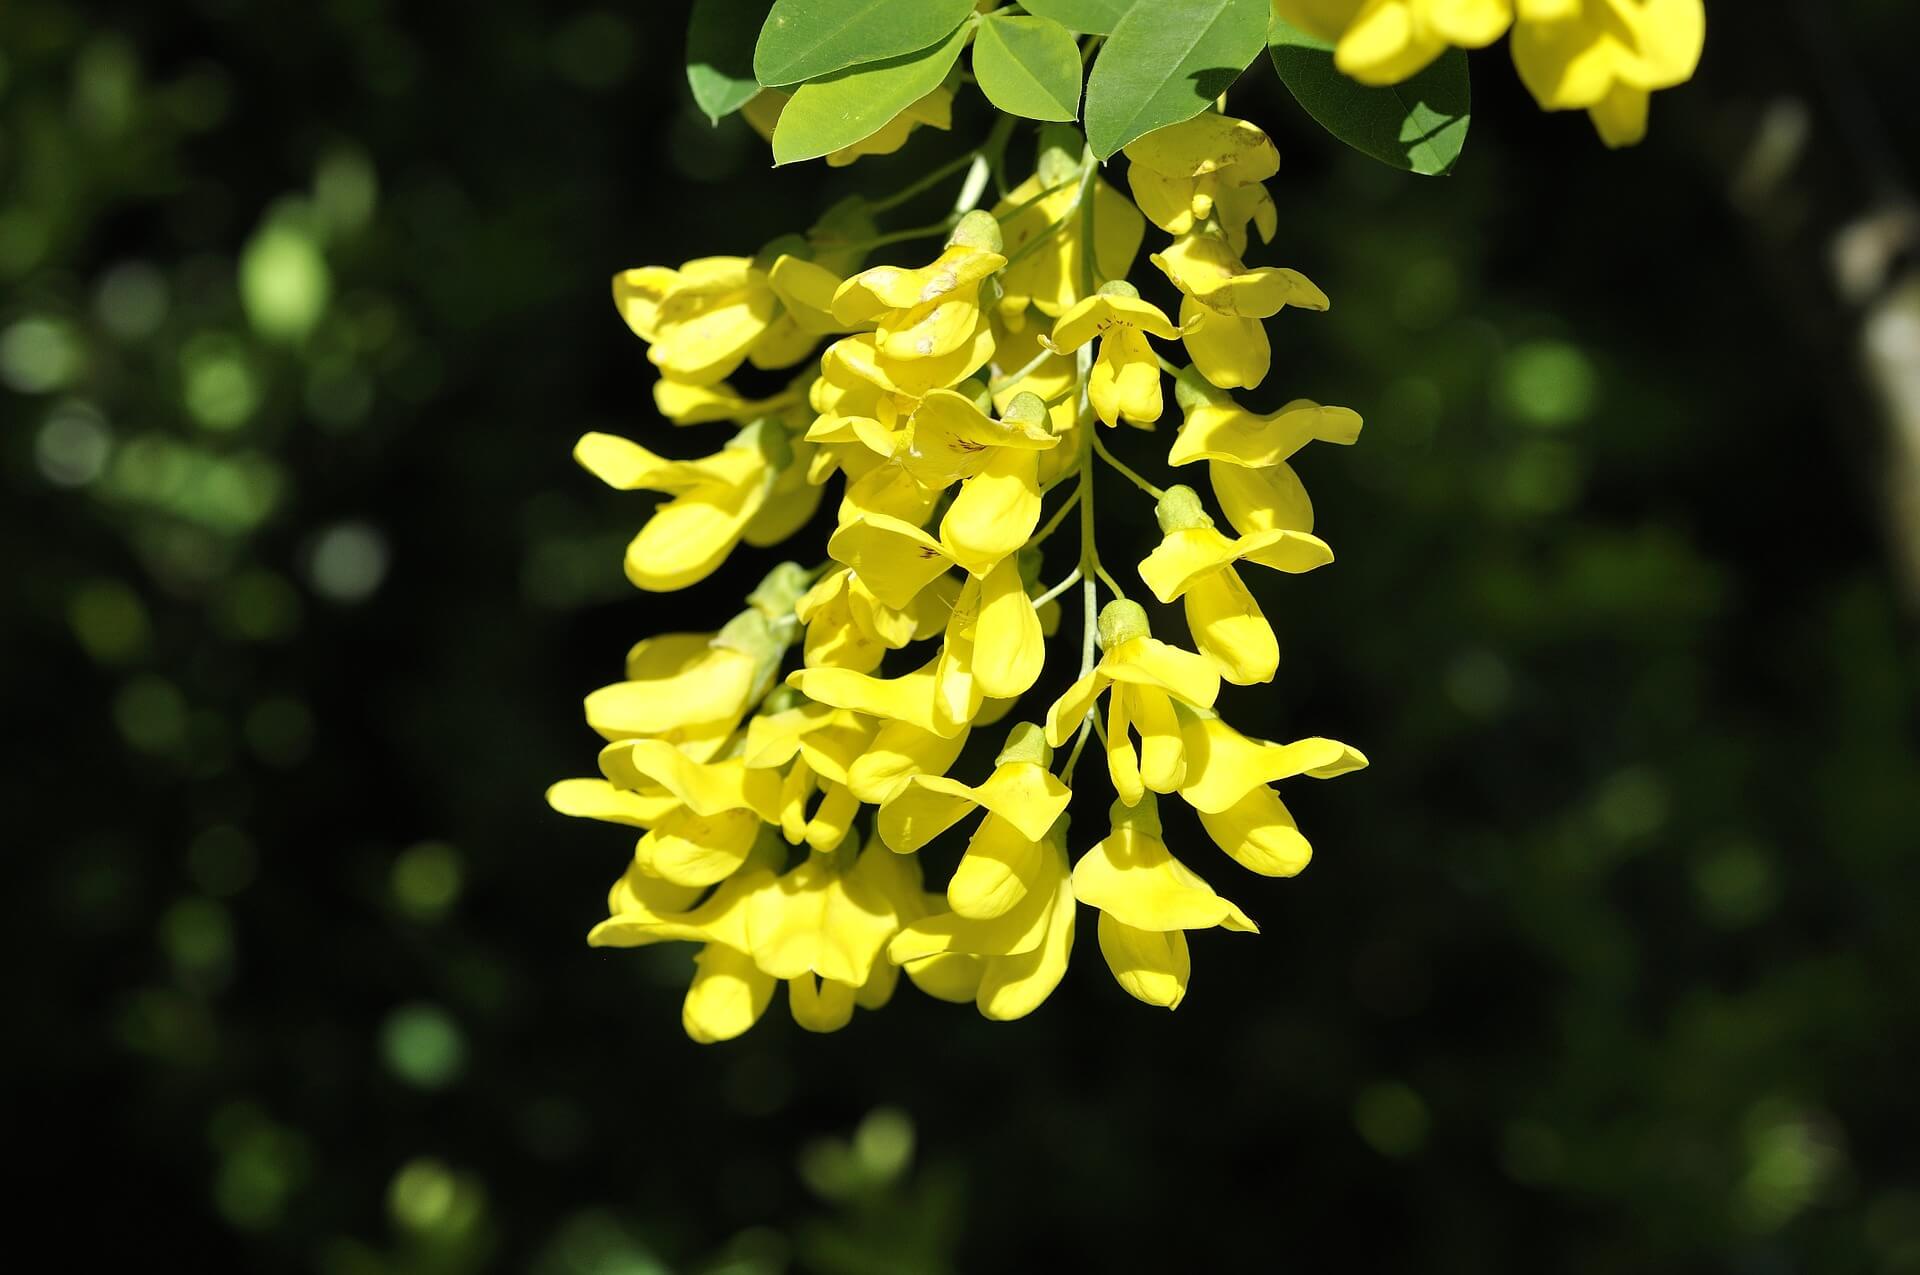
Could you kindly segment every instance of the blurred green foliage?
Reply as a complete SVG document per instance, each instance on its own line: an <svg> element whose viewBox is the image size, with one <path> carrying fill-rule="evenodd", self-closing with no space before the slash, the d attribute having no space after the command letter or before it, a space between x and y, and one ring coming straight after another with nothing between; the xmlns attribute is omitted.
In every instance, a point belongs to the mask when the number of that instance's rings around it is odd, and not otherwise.
<svg viewBox="0 0 1920 1275"><path fill-rule="evenodd" d="M204 1269L591 1274L1329 1267L1417 1270L1920 1271L1920 1108L1910 1081L1920 1037L1919 775L1913 621L1896 603L1877 516L1873 434L1830 350L1795 321L1820 303L1779 283L1725 193L1747 127L1766 101L1823 92L1772 4L1719 9L1700 83L1661 98L1647 147L1605 155L1578 120L1540 119L1497 59L1476 60L1476 135L1454 178L1423 183L1341 153L1264 81L1235 100L1281 142L1282 252L1335 298L1330 316L1281 326L1272 392L1353 404L1369 419L1361 446L1305 462L1337 564L1268 595L1287 653L1279 685L1230 706L1252 729L1353 739L1375 767L1295 802L1321 857L1298 882L1232 883L1264 935L1202 942L1193 996L1170 1018L1126 1001L1083 939L1075 972L1035 1019L999 1027L913 996L829 1039L775 1020L728 1047L692 1046L676 1024L684 951L590 952L581 941L625 855L617 839L552 818L539 793L591 754L574 706L641 633L716 621L765 563L752 555L683 599L634 595L618 569L638 508L572 469L569 443L588 427L655 437L644 355L605 303L615 268L755 248L853 188L892 190L981 131L981 112L845 172L780 170L737 118L709 130L680 84L681 7L208 0L165 6L20 0L0 10L0 472L17 1104L36 1127L28 1166L50 1209L111 1208L86 1259L190 1255ZM1852 92L1887 111L1896 154L1920 154L1920 121L1893 108L1920 22L1908 5L1839 5ZM1843 216L1875 194L1835 144L1781 198L1797 218Z"/></svg>

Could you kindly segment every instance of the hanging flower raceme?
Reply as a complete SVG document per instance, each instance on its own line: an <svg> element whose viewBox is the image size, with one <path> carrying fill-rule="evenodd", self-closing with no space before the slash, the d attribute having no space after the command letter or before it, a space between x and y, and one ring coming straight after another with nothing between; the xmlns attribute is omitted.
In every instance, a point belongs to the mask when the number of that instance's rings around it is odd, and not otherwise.
<svg viewBox="0 0 1920 1275"><path fill-rule="evenodd" d="M1096 909L1098 947L1119 987L1149 1005L1176 1007L1189 990L1191 932L1258 928L1200 877L1236 865L1270 878L1298 873L1312 854L1275 785L1363 766L1357 751L1317 737L1283 745L1241 735L1221 716L1221 689L1273 679L1281 645L1255 591L1333 560L1291 462L1309 441L1353 443L1359 417L1305 400L1257 413L1227 393L1266 381L1274 358L1265 323L1285 309L1326 309L1327 297L1293 269L1244 262L1251 235L1274 240L1280 214L1263 184L1280 166L1274 146L1255 125L1212 112L1134 142L1123 195L1077 140L1044 133L1033 170L991 209L954 214L944 246L897 263L861 261L863 250L914 237L878 234L862 209L756 254L624 272L615 299L661 373L654 402L673 425L733 430L705 456L589 433L575 455L611 488L659 494L626 555L628 578L650 592L721 578L729 558L791 538L810 561L770 564L742 611L716 630L647 637L630 651L625 677L587 696L587 722L603 739L597 775L554 785L555 809L628 828L635 851L589 941L603 947L697 944L682 1023L696 1041L728 1040L758 1022L781 987L800 1027L831 1031L892 997L901 971L925 993L1006 1020L1036 1011L1067 974L1081 905ZM1138 598L1101 556L1099 514L1133 527L1153 511L1162 535L1137 567ZM1104 437L1143 452L1174 406L1167 465L1206 464L1208 480L1158 486L1113 453ZM1105 835L1073 836L1069 809L1109 805ZM867 147L896 146L915 123L947 123L940 101ZM1169 236L1139 269L1146 225Z"/></svg>

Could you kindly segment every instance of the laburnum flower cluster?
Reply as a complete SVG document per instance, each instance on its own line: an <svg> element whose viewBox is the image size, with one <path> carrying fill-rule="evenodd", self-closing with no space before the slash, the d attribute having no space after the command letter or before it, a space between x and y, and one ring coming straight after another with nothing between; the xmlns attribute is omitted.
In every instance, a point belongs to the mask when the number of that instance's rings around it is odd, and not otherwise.
<svg viewBox="0 0 1920 1275"><path fill-rule="evenodd" d="M1215 711L1221 687L1270 681L1280 659L1274 632L1241 575L1248 568L1301 573L1332 561L1291 458L1310 442L1354 443L1362 424L1354 412L1301 399L1261 414L1230 393L1262 384L1272 360L1264 321L1286 308L1325 310L1328 298L1296 270L1244 264L1250 236L1274 238L1276 148L1255 125L1211 111L1127 146L1129 198L1113 186L1070 128L1043 140L1033 174L987 209L955 214L946 248L926 266L856 268L863 248L857 209L759 253L624 271L613 283L616 304L660 371L655 404L675 425L734 424L731 441L701 460L669 460L638 444L596 432L579 440L578 461L610 486L665 495L627 549L626 574L644 591L679 590L710 575L740 542L770 547L808 524L837 474L840 490L824 564L776 564L718 632L656 635L632 647L623 679L586 697L586 720L604 739L597 777L561 781L548 794L555 809L643 830L590 942L615 948L681 940L699 945L682 1023L699 1042L732 1038L755 1024L782 983L796 1022L823 1032L889 1000L902 970L923 991L1007 1020L1033 1012L1064 977L1080 904L1096 909L1098 946L1118 983L1142 1002L1176 1007L1189 985L1188 930L1257 928L1166 843L1157 802L1177 795L1228 858L1264 877L1298 874L1312 853L1274 785L1295 776L1330 777L1366 764L1357 750L1321 737L1280 744L1242 734ZM1162 536L1136 572L1154 603L1182 605L1189 646L1162 630L1099 557L1094 475L1106 466L1151 498ZM1158 488L1113 455L1100 431L1156 424L1179 415L1166 460L1191 481ZM1070 832L1076 767L1095 738L1114 794L1103 838ZM1150 221L1171 239L1148 259L1181 297L1171 316L1127 283ZM785 389L756 400L728 385L742 364L772 370L805 363ZM948 879L929 890L929 846L952 829L966 840ZM1073 680L1052 702L1020 713L1023 695L1064 662ZM1062 557L1053 538L1077 522L1078 549ZM1077 600L1078 620L1063 626L1061 599Z"/></svg>
<svg viewBox="0 0 1920 1275"><path fill-rule="evenodd" d="M1544 110L1586 109L1603 141L1611 148L1635 144L1646 134L1651 92L1689 81L1703 51L1705 28L1704 0L1271 0L1275 14L1318 37L1335 42L1335 64L1348 75L1369 85L1397 84L1418 73L1449 47L1482 48L1511 31L1510 52L1523 82Z"/></svg>

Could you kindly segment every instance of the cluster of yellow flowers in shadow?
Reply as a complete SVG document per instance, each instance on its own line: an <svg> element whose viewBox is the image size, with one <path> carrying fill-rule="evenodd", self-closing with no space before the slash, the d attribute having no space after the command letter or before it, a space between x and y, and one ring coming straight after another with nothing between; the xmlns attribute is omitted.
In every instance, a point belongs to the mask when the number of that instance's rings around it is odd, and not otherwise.
<svg viewBox="0 0 1920 1275"><path fill-rule="evenodd" d="M680 940L700 944L682 1022L696 1041L732 1038L759 1020L780 983L801 1026L828 1031L889 1000L902 969L921 990L1007 1020L1035 1010L1065 975L1080 903L1098 911L1098 944L1119 985L1150 1005L1177 1006L1188 988L1188 930L1256 928L1167 846L1156 799L1177 794L1227 856L1261 876L1295 875L1312 853L1273 785L1296 776L1329 777L1366 764L1359 752L1326 738L1279 744L1241 734L1214 711L1221 686L1268 682L1279 664L1275 633L1239 574L1248 564L1294 574L1332 561L1290 457L1311 442L1353 443L1361 427L1354 412L1301 400L1264 415L1238 405L1229 391L1261 384L1271 361L1264 320L1286 307L1326 309L1328 299L1298 271L1244 264L1250 229L1270 242L1278 222L1265 182L1279 155L1258 127L1211 111L1128 146L1130 199L1105 181L1085 148L1043 144L1034 173L991 207L956 216L946 248L927 266L856 269L861 242L820 229L760 253L624 271L614 282L615 302L661 372L655 404L676 425L735 422L735 437L704 460L669 460L620 437L587 434L576 458L610 486L665 495L627 551L627 576L645 591L677 590L709 576L739 542L770 546L809 523L835 474L843 480L826 563L776 565L718 633L672 633L639 642L621 680L587 697L586 720L605 740L598 778L561 781L548 794L556 810L644 830L590 942L616 947ZM1151 497L1163 537L1137 570L1156 602L1182 604L1192 649L1164 639L1098 555L1095 472L1104 466ZM1166 376L1181 420L1167 458L1174 467L1203 465L1223 527L1191 484L1159 488L1115 458L1099 433L1122 423L1149 430L1167 413ZM1114 794L1107 836L1076 851L1068 820L1077 764L1095 738ZM1176 319L1125 283L1150 220L1172 239L1149 259L1182 297ZM776 370L807 363L780 393L750 400L727 383L743 363ZM948 881L926 889L923 850L956 827L968 838ZM1070 684L1046 709L1000 727L1050 668ZM952 775L976 732L999 747L988 774ZM1047 584L1054 537L1078 517L1078 549ZM1057 641L1064 597L1078 601L1077 640ZM1177 367L1160 352L1177 341L1191 362Z"/></svg>
<svg viewBox="0 0 1920 1275"><path fill-rule="evenodd" d="M1482 48L1511 31L1510 52L1523 82L1544 110L1586 109L1603 141L1611 148L1635 144L1645 136L1651 92L1685 83L1693 75L1705 42L1704 0L1271 0L1274 12L1303 30L1335 43L1336 65L1352 78L1371 85L1397 84L1418 73L1449 47Z"/></svg>

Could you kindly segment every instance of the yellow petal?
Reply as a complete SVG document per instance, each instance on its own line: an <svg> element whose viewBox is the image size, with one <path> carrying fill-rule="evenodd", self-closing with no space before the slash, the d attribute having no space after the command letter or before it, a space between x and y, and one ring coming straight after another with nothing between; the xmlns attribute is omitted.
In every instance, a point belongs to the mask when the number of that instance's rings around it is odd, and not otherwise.
<svg viewBox="0 0 1920 1275"><path fill-rule="evenodd" d="M1186 765L1180 724L1172 705L1165 693L1149 687L1128 687L1129 710L1133 725L1141 739L1140 773L1142 782L1150 790L1161 793L1173 792L1184 779Z"/></svg>
<svg viewBox="0 0 1920 1275"><path fill-rule="evenodd" d="M711 1043L736 1038L754 1025L768 1006L776 981L755 968L750 956L716 943L704 945L695 957L695 973L683 1004L682 1025L688 1036L698 1043Z"/></svg>
<svg viewBox="0 0 1920 1275"><path fill-rule="evenodd" d="M818 1033L837 1031L847 1025L854 1011L856 988L829 980L817 980L810 973L787 981L790 1011L796 1024L805 1030Z"/></svg>
<svg viewBox="0 0 1920 1275"><path fill-rule="evenodd" d="M672 745L659 740L637 739L610 746L624 751L628 764L640 775L668 791L696 812L709 815L736 809L751 809L769 822L777 822L780 800L780 776L773 771L748 769L739 758L705 763L694 762Z"/></svg>
<svg viewBox="0 0 1920 1275"><path fill-rule="evenodd" d="M1186 703L1210 708L1218 694L1219 678L1211 663L1200 655L1174 647L1150 637L1138 637L1121 644L1102 657L1100 670L1113 680L1133 684L1159 687ZM1049 725L1049 743L1053 742Z"/></svg>
<svg viewBox="0 0 1920 1275"><path fill-rule="evenodd" d="M1201 813L1218 813L1237 803L1249 792L1264 785L1301 775L1327 779L1366 766L1365 755L1343 743L1317 736L1284 745L1246 737L1219 718L1188 717L1182 729L1190 768L1180 796Z"/></svg>
<svg viewBox="0 0 1920 1275"><path fill-rule="evenodd" d="M953 565L948 549L920 528L893 516L875 513L863 516L840 527L829 540L828 556L849 566L882 604L903 610L922 589Z"/></svg>
<svg viewBox="0 0 1920 1275"><path fill-rule="evenodd" d="M1271 877L1285 877L1297 874L1310 862L1312 852L1309 843L1299 832L1291 814L1271 787L1256 787L1247 791L1240 799L1219 812L1200 812L1201 825L1225 853L1250 871Z"/></svg>
<svg viewBox="0 0 1920 1275"><path fill-rule="evenodd" d="M1020 903L1031 890L1052 887L1044 878L1050 855L1042 840L1026 836L1021 829L997 815L989 814L976 830L947 887L946 899L957 916L984 921L1004 915Z"/></svg>
<svg viewBox="0 0 1920 1275"><path fill-rule="evenodd" d="M920 668L899 678L886 679L837 668L801 669L789 674L786 683L810 698L892 722L904 722L949 740L965 730L967 723L948 720L936 713L935 696L940 659L937 655Z"/></svg>
<svg viewBox="0 0 1920 1275"><path fill-rule="evenodd" d="M659 507L627 547L624 563L627 578L638 587L655 592L675 591L698 582L716 570L740 539L764 503L768 486L755 481L735 486L705 483Z"/></svg>
<svg viewBox="0 0 1920 1275"><path fill-rule="evenodd" d="M1158 420L1163 410L1160 367L1157 356L1140 333L1132 329L1114 328L1102 339L1089 381L1089 399L1101 421L1111 427L1123 418L1138 425L1149 425Z"/></svg>
<svg viewBox="0 0 1920 1275"><path fill-rule="evenodd" d="M1141 930L1123 924L1104 911L1099 914L1097 932L1100 949L1117 982L1129 994L1150 1005L1173 1009L1184 997L1190 975L1190 961L1185 933L1177 929L1166 933Z"/></svg>
<svg viewBox="0 0 1920 1275"><path fill-rule="evenodd" d="M1190 176L1171 176L1155 171L1136 161L1129 167L1128 180L1135 202L1151 222L1171 234L1181 235L1190 232L1195 224L1192 207L1196 184Z"/></svg>
<svg viewBox="0 0 1920 1275"><path fill-rule="evenodd" d="M1367 6L1336 46L1336 68L1364 84L1376 86L1396 84L1418 73L1445 49L1444 42L1415 22L1410 0L1392 0Z"/></svg>
<svg viewBox="0 0 1920 1275"><path fill-rule="evenodd" d="M950 244L932 264L914 270L890 265L871 267L849 279L837 289L832 308L837 319L843 323L869 322L889 312L905 311L961 293L1006 265L1004 256L967 244Z"/></svg>
<svg viewBox="0 0 1920 1275"><path fill-rule="evenodd" d="M1214 494L1230 524L1242 536L1268 530L1312 531L1314 523L1311 500L1294 470L1284 463L1269 468L1255 469L1213 460L1209 465L1209 477Z"/></svg>
<svg viewBox="0 0 1920 1275"><path fill-rule="evenodd" d="M630 328L645 341L651 342L657 338L656 323L660 304L678 282L678 273L667 267L651 266L623 270L612 278L612 296L617 309Z"/></svg>
<svg viewBox="0 0 1920 1275"><path fill-rule="evenodd" d="M904 966L909 977L920 990L935 998L953 1003L966 1003L974 1000L979 991L984 967L984 959L961 953L947 952L914 961Z"/></svg>
<svg viewBox="0 0 1920 1275"><path fill-rule="evenodd" d="M940 540L953 561L978 578L1023 547L1038 525L1042 506L1034 451L1008 448L995 450L977 475L966 480L941 521Z"/></svg>
<svg viewBox="0 0 1920 1275"><path fill-rule="evenodd" d="M1138 754L1131 735L1133 700L1137 688L1122 684L1113 687L1108 697L1108 712L1105 735L1105 749L1109 775L1120 802L1128 806L1136 805L1142 800L1145 790L1140 770Z"/></svg>
<svg viewBox="0 0 1920 1275"><path fill-rule="evenodd" d="M1256 600L1232 568L1198 578L1184 595L1184 613L1198 650L1212 660L1225 680L1236 685L1257 685L1271 680L1277 671L1279 656L1277 638Z"/></svg>
<svg viewBox="0 0 1920 1275"><path fill-rule="evenodd" d="M611 740L633 735L656 735L694 723L721 719L736 720L744 710L755 682L755 660L739 650L713 645L713 634L682 633L660 635L637 644L628 656L628 680L596 690L585 699L587 723Z"/></svg>
<svg viewBox="0 0 1920 1275"><path fill-rule="evenodd" d="M902 780L916 774L943 774L956 760L970 733L965 729L950 737L943 737L929 730L900 721L886 721L881 726L868 750L849 768L848 786L864 803L877 804L883 801Z"/></svg>
<svg viewBox="0 0 1920 1275"><path fill-rule="evenodd" d="M1235 544L1210 525L1175 529L1164 534L1159 544L1138 566L1139 575L1160 602L1170 603L1180 598L1198 579L1230 567L1236 557Z"/></svg>
<svg viewBox="0 0 1920 1275"><path fill-rule="evenodd" d="M1052 331L1050 346L1058 353L1070 353L1094 338L1117 328L1135 329L1165 339L1172 339L1180 333L1163 311L1146 300L1115 293L1096 293L1081 300L1058 319Z"/></svg>
<svg viewBox="0 0 1920 1275"><path fill-rule="evenodd" d="M665 880L688 886L712 885L732 875L746 861L757 840L761 826L760 817L750 809L725 810L706 816L682 806L642 837L635 854L643 869Z"/></svg>
<svg viewBox="0 0 1920 1275"><path fill-rule="evenodd" d="M985 576L980 588L980 607L975 627L975 677L984 696L1008 699L1023 693L1036 682L1045 664L1045 641L1038 616L1022 580L1017 555L1008 555Z"/></svg>
<svg viewBox="0 0 1920 1275"><path fill-rule="evenodd" d="M1209 382L1222 389L1253 388L1260 384L1270 367L1271 347L1263 326L1258 319L1222 316L1212 313L1192 297L1183 298L1181 310L1184 345L1194 365Z"/></svg>
<svg viewBox="0 0 1920 1275"><path fill-rule="evenodd" d="M1280 155L1264 131L1248 121L1212 112L1205 112L1184 122L1157 129L1133 141L1124 148L1132 164L1172 176L1193 178L1215 173L1229 174L1233 183L1262 182L1279 171Z"/></svg>
<svg viewBox="0 0 1920 1275"><path fill-rule="evenodd" d="M1130 927L1155 931L1224 927L1229 929L1258 932L1239 909L1213 891L1208 884L1171 855L1161 838L1158 818L1151 801L1131 812L1115 805L1113 831L1084 855L1073 869L1074 897L1109 914Z"/></svg>
<svg viewBox="0 0 1920 1275"><path fill-rule="evenodd" d="M1203 459L1253 467L1268 467L1286 461L1313 440L1347 446L1357 440L1363 426L1360 416L1347 408L1321 406L1308 400L1294 400L1274 413L1258 414L1232 403L1205 403L1189 411L1169 453L1169 464L1182 465Z"/></svg>
<svg viewBox="0 0 1920 1275"><path fill-rule="evenodd" d="M620 789L603 779L580 778L560 781L549 788L546 795L549 805L560 814L644 828L649 828L679 806L678 799L667 793L646 794Z"/></svg>
<svg viewBox="0 0 1920 1275"><path fill-rule="evenodd" d="M1060 696L1049 709L1046 722L1046 736L1048 744L1055 748L1062 747L1073 734L1080 729L1081 723L1101 692L1105 690L1113 678L1097 668L1079 679Z"/></svg>
<svg viewBox="0 0 1920 1275"><path fill-rule="evenodd" d="M1057 881L1041 943L1025 954L988 958L980 980L976 1000L981 1013L990 1020L1008 1021L1023 1017L1038 1008L1065 976L1073 941L1076 908L1069 880L1064 870L1054 874Z"/></svg>
<svg viewBox="0 0 1920 1275"><path fill-rule="evenodd" d="M833 272L813 262L782 253L776 258L767 275L768 284L800 328L814 336L841 330L831 311L835 294L842 282Z"/></svg>
<svg viewBox="0 0 1920 1275"><path fill-rule="evenodd" d="M880 805L875 826L881 840L891 849L902 854L917 851L972 811L978 804L973 787L941 775L919 774L905 779Z"/></svg>

